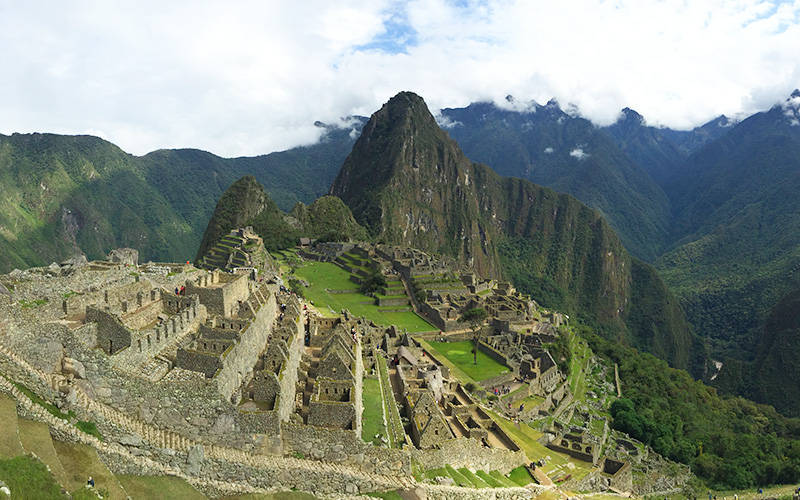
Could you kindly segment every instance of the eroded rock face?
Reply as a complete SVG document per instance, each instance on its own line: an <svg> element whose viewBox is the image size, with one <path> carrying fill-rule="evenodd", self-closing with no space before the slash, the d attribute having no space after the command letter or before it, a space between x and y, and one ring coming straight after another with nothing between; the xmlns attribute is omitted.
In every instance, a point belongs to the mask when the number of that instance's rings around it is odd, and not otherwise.
<svg viewBox="0 0 800 500"><path fill-rule="evenodd" d="M137 266L139 254L138 250L130 248L117 248L119 249L114 249L109 253L108 258L111 262L115 262L133 266Z"/></svg>

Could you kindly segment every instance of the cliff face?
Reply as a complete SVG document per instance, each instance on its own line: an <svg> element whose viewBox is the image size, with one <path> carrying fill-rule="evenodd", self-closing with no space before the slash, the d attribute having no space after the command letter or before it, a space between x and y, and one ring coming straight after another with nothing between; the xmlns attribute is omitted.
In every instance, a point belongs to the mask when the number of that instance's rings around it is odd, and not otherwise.
<svg viewBox="0 0 800 500"><path fill-rule="evenodd" d="M366 227L376 240L419 248L448 255L488 276L511 279L519 287L547 306L580 314L613 337L630 341L634 345L650 349L679 366L686 366L691 338L685 324L654 325L645 321L648 333L640 335L628 327L628 322L639 325L641 321L632 321L629 301L643 292L632 280L632 261L619 239L599 213L585 206L572 197L519 179L501 177L487 166L471 162L447 133L440 129L421 98L413 93L403 92L394 97L370 118L332 186L331 193L341 198L351 209L357 221ZM648 301L662 304L669 301L668 292L662 285ZM663 350L666 345L680 347Z"/></svg>

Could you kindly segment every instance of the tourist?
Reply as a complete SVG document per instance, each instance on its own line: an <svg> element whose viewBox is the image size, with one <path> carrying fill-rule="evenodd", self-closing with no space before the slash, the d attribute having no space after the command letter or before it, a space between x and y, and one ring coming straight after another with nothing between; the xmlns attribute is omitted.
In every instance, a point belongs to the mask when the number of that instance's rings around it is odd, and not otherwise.
<svg viewBox="0 0 800 500"><path fill-rule="evenodd" d="M95 486L95 482L92 476L89 476L87 482L87 486L91 488L92 488Z"/></svg>
<svg viewBox="0 0 800 500"><path fill-rule="evenodd" d="M177 286L175 289L175 294L176 296L179 295L179 289Z"/></svg>

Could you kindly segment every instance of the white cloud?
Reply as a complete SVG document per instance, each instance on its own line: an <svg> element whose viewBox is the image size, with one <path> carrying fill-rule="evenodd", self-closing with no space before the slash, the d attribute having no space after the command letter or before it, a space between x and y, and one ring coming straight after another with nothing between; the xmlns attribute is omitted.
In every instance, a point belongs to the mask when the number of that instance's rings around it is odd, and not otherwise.
<svg viewBox="0 0 800 500"><path fill-rule="evenodd" d="M569 109L600 124L613 123L622 107L629 106L646 117L648 124L687 128L723 114L734 117L770 107L800 85L800 0L777 2L762 0L687 2L683 0L589 0L570 2L499 0L451 2L445 0L304 2L246 1L229 3L176 1L104 2L99 0L18 2L0 0L0 131L79 133L102 130L103 136L137 155L161 147L199 147L224 155L256 154L316 141L323 130L312 125L316 119L330 124L349 114L368 115L399 90L418 91L434 110L489 99L504 107L526 109L531 101L546 102L552 97L577 106Z"/></svg>
<svg viewBox="0 0 800 500"><path fill-rule="evenodd" d="M551 154L555 151L554 150L552 147L547 147L544 149L544 153L547 154Z"/></svg>
<svg viewBox="0 0 800 500"><path fill-rule="evenodd" d="M588 157L589 155L588 153L584 152L582 148L578 147L570 151L569 155L579 160L582 160Z"/></svg>

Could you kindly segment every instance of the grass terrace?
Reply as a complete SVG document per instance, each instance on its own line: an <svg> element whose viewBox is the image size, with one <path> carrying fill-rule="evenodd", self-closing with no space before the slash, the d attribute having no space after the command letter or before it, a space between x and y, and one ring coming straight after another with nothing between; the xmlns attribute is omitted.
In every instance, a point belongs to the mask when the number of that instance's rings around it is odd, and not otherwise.
<svg viewBox="0 0 800 500"><path fill-rule="evenodd" d="M386 429L384 423L384 403L380 383L378 379L374 378L364 378L363 383L362 397L364 410L362 416L362 439L366 442L370 442L377 445L380 444L380 440L375 438L376 434L379 434L385 438L387 437Z"/></svg>
<svg viewBox="0 0 800 500"><path fill-rule="evenodd" d="M350 273L332 263L324 262L306 262L296 269L296 276L308 282L310 286L304 290L306 298L312 301L320 313L328 315L332 317L340 314L341 310L346 309L356 316L362 316L384 326L395 325L410 332L426 332L433 331L437 329L412 311L389 311L393 308L379 308L375 303L374 299L359 292L358 285L350 280Z"/></svg>
<svg viewBox="0 0 800 500"><path fill-rule="evenodd" d="M443 356L472 379L479 382L499 375L508 372L509 368L493 359L483 352L478 349L477 358L477 364L474 363L474 359L472 351L473 345L472 341L450 342L444 342L432 341L427 343L439 354Z"/></svg>

